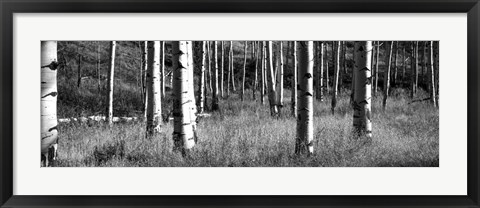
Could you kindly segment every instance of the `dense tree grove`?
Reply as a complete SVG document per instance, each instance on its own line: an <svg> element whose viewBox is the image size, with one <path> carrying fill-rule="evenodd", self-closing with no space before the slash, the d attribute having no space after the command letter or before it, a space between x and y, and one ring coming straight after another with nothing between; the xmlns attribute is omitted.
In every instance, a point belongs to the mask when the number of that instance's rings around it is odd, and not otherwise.
<svg viewBox="0 0 480 208"><path fill-rule="evenodd" d="M57 117L73 117L98 116L112 127L115 121L132 117L145 122L145 132L148 137L161 132L168 121L173 120L173 149L187 156L199 142L201 137L198 122L204 117L217 113L221 115L231 110L231 106L224 105L224 100L240 98L239 102L253 101L264 108L265 96L268 100L268 108L273 119L287 118L296 120L295 155L314 155L314 140L313 117L315 109L312 103L329 101L331 114L337 115L340 96L346 95L350 98L352 129L356 137L374 138L375 123L372 115L380 111L388 111L392 96L397 96L399 91L407 91L409 103L420 102L430 103L436 109L439 104L439 43L435 41L253 41L58 41L42 41L41 50L42 94L42 126L41 141L42 165L51 165L55 158L57 145ZM372 109L375 100L382 104L383 109ZM79 107L71 107L78 104L77 96L86 98ZM57 82L66 87L57 89Z"/></svg>

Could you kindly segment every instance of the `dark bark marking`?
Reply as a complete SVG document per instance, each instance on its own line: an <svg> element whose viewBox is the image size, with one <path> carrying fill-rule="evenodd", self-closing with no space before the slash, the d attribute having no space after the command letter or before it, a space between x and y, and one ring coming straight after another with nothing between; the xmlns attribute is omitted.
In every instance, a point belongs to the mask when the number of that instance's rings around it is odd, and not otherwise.
<svg viewBox="0 0 480 208"><path fill-rule="evenodd" d="M55 91L56 92L52 92L41 97L42 98L48 97L49 96L53 96L54 97L58 95L59 94Z"/></svg>
<svg viewBox="0 0 480 208"><path fill-rule="evenodd" d="M50 64L43 66L40 67L43 68L50 68L52 70L56 70L59 65L60 64L56 61L52 61Z"/></svg>

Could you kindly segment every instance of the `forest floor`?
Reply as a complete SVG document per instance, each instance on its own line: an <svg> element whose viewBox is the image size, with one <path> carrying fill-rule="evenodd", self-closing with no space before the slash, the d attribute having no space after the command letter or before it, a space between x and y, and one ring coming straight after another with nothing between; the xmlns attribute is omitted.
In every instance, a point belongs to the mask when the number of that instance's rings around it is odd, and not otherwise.
<svg viewBox="0 0 480 208"><path fill-rule="evenodd" d="M289 92L287 89L281 116L277 118L270 117L267 97L264 105L252 100L250 91L243 103L236 94L220 101L221 111L211 112L211 117L202 119L197 126L199 140L189 157L184 158L178 153L172 151L173 145L172 138L173 122L162 124L163 132L150 139L145 139L145 124L140 121L124 123L115 123L112 128L103 123L59 123L59 139L58 158L55 166L70 167L100 166L105 167L229 167L294 167L298 166L315 167L370 167L439 166L439 110L430 105L428 101L410 103L408 93L404 91L392 92L386 110L382 110L381 103L382 97L380 91L375 98L372 108L373 139L359 138L352 135L352 125L353 111L350 105L348 92L343 92L338 102L335 115L331 115L329 95L322 103L314 99L314 154L308 157L298 157L294 155L294 149L296 129L296 119L291 117ZM418 94L417 98L427 97L423 92Z"/></svg>

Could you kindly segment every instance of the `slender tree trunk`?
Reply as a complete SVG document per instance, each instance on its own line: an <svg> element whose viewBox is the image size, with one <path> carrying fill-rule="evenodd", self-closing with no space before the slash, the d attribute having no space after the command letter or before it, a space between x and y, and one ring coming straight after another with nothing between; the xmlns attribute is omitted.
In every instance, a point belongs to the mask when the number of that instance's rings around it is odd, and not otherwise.
<svg viewBox="0 0 480 208"><path fill-rule="evenodd" d="M389 92L390 84L390 72L392 59L393 41L390 43L390 47L388 55L388 62L386 71L384 79L384 89L383 104L383 109L385 110L387 104L387 100ZM388 48L387 46L386 48Z"/></svg>
<svg viewBox="0 0 480 208"><path fill-rule="evenodd" d="M194 132L194 126L191 121L191 117L194 116L192 111L191 104L193 102L189 93L190 88L189 83L190 74L193 69L188 63L188 58L187 56L189 49L187 48L192 46L186 43L190 41L172 41L173 63L173 104L174 126L173 136L174 146L174 151L180 151L184 157L188 152L188 151L194 147L196 138Z"/></svg>
<svg viewBox="0 0 480 208"><path fill-rule="evenodd" d="M368 80L371 80L371 62L370 64L372 53L372 41L355 41L355 53L354 51L355 58L354 71L355 75L354 76L356 80L355 83L354 106L354 112L353 125L356 132L360 135L364 135L371 138L372 136L371 109L371 82Z"/></svg>
<svg viewBox="0 0 480 208"><path fill-rule="evenodd" d="M232 65L232 60L230 55L232 51L232 41L230 41L230 45L228 59L228 66L227 83L227 98L230 94L230 92L231 80L232 76L231 74L232 70L231 68L233 64Z"/></svg>
<svg viewBox="0 0 480 208"><path fill-rule="evenodd" d="M375 97L378 89L379 71L379 66L380 58L379 60L380 48L380 41L377 41L376 59L375 74L375 80L374 93Z"/></svg>
<svg viewBox="0 0 480 208"><path fill-rule="evenodd" d="M393 63L394 69L393 67L394 71L393 79L392 82L393 80L393 85L396 86L397 82L397 73L398 69L397 65L398 66L397 62L398 56L398 49L399 45L398 41L395 41L395 54Z"/></svg>
<svg viewBox="0 0 480 208"><path fill-rule="evenodd" d="M276 74L276 90L277 96L276 94L278 112L281 113L281 109L283 106L283 91L284 81L283 79L284 75L283 56L283 42L281 41L279 41L278 45L278 49L277 58L278 66Z"/></svg>
<svg viewBox="0 0 480 208"><path fill-rule="evenodd" d="M346 49L347 42L345 41L344 40L342 46L343 66L343 76L340 77L342 78L340 82L343 84L344 84L344 81L347 76L346 58L346 53L347 47Z"/></svg>
<svg viewBox="0 0 480 208"><path fill-rule="evenodd" d="M221 98L224 98L224 41L221 41L221 63L220 80L220 93Z"/></svg>
<svg viewBox="0 0 480 208"><path fill-rule="evenodd" d="M437 41L432 42L434 43L433 54L434 52L434 63L433 63L435 70L435 85L436 93L435 91L436 99L436 107L439 108L439 42Z"/></svg>
<svg viewBox="0 0 480 208"><path fill-rule="evenodd" d="M321 79L320 67L321 69L321 56L320 47L321 41L315 41L313 42L314 46L314 71L315 71L314 75L314 79L318 81L314 81L314 98L318 100L321 100L322 96L321 94L322 88L320 80Z"/></svg>
<svg viewBox="0 0 480 208"><path fill-rule="evenodd" d="M244 101L245 87L245 81L246 69L247 53L247 41L245 41L244 44L244 59L243 70L242 81L242 85L241 100Z"/></svg>
<svg viewBox="0 0 480 208"><path fill-rule="evenodd" d="M197 143L196 124L197 116L196 118L197 111L194 92L194 70L195 66L193 60L193 41L185 41L187 45L187 54L186 52L187 58L187 68L190 69L188 75L189 75L188 80L188 95L190 100L189 105L191 110L190 119L190 123L191 123L194 135L195 143Z"/></svg>
<svg viewBox="0 0 480 208"><path fill-rule="evenodd" d="M143 75L142 80L143 84L142 89L143 87L143 95L144 101L143 99L144 109L144 118L146 122L147 112L147 104L148 100L147 89L147 83L146 85L147 78L146 73L147 75L147 64L148 60L147 53L147 41L144 41L143 54L144 59L143 68Z"/></svg>
<svg viewBox="0 0 480 208"><path fill-rule="evenodd" d="M303 154L307 154L309 155L313 153L313 41L300 41L299 44L299 89L300 93L299 95L297 127L297 135L295 149L295 153L300 155Z"/></svg>
<svg viewBox="0 0 480 208"><path fill-rule="evenodd" d="M426 82L425 77L427 73L426 72L426 60L425 62L426 56L426 51L427 43L426 41L422 41L422 55L421 64L421 83L425 83ZM417 84L417 90L418 88L418 82ZM427 88L426 90L428 90L428 87ZM428 84L426 85L428 86ZM427 77L428 79L428 76Z"/></svg>
<svg viewBox="0 0 480 208"><path fill-rule="evenodd" d="M264 105L265 99L264 101L265 93L265 82L266 84L265 77L266 79L265 73L266 69L266 50L265 48L266 46L264 41L262 41L260 42L261 54L261 77L262 81L261 92L261 104Z"/></svg>
<svg viewBox="0 0 480 208"><path fill-rule="evenodd" d="M53 166L56 159L58 135L57 122L57 97L58 93L57 88L57 69L58 65L57 56L57 41L41 41L41 166Z"/></svg>
<svg viewBox="0 0 480 208"><path fill-rule="evenodd" d="M208 79L207 86L210 92L212 92L213 91L212 86L212 71L211 69L212 61L211 46L211 41L207 41L207 49L208 71Z"/></svg>
<svg viewBox="0 0 480 208"><path fill-rule="evenodd" d="M109 88L108 89L108 95L107 99L108 107L107 114L109 126L113 124L113 95L114 75L115 57L116 41L111 41L110 44L110 61L108 77Z"/></svg>
<svg viewBox="0 0 480 208"><path fill-rule="evenodd" d="M412 86L413 92L411 96L412 100L414 98L417 92L418 88L418 41L414 42L416 43L412 43L412 48L413 46L412 53Z"/></svg>
<svg viewBox="0 0 480 208"><path fill-rule="evenodd" d="M324 46L325 42L323 41L321 41L319 45L320 45L319 47L320 55L319 53L320 58L319 56L320 65L319 63L320 69L319 74L320 79L319 80L320 92L319 90L320 95L319 96L320 102L323 102L324 100L324 90L325 92L324 83L324 53L325 55Z"/></svg>
<svg viewBox="0 0 480 208"><path fill-rule="evenodd" d="M204 112L205 98L205 68L207 59L206 54L206 46L205 41L201 41L201 53L200 58L201 56L201 61L198 63L202 63L201 64L200 70L201 69L200 75L199 93L199 102L198 100L199 106L199 110L198 108L199 113L203 113Z"/></svg>
<svg viewBox="0 0 480 208"><path fill-rule="evenodd" d="M230 61L231 59L230 64L231 76L232 92L235 92L236 91L235 82L234 66L233 61L234 61L233 52L233 43L234 42L230 41L231 45L230 52Z"/></svg>
<svg viewBox="0 0 480 208"><path fill-rule="evenodd" d="M214 69L212 77L213 86L212 99L212 111L215 111L219 109L219 103L218 94L219 89L218 82L218 73L217 54L217 41L213 41L214 46L213 53L213 63Z"/></svg>
<svg viewBox="0 0 480 208"><path fill-rule="evenodd" d="M165 97L165 41L161 41L161 96L163 100Z"/></svg>
<svg viewBox="0 0 480 208"><path fill-rule="evenodd" d="M159 53L161 45L160 46L160 41L148 41L147 46L148 63L147 64L147 87L148 95L147 114L146 137L150 137L156 133L160 132L161 125L160 121L161 115L161 103L160 70L160 55Z"/></svg>
<svg viewBox="0 0 480 208"><path fill-rule="evenodd" d="M266 50L267 58L267 67L268 77L269 87L268 85L269 91L269 99L271 115L274 116L278 115L278 111L276 99L276 95L275 76L273 64L273 56L272 41L267 41L267 46Z"/></svg>
<svg viewBox="0 0 480 208"><path fill-rule="evenodd" d="M254 60L255 70L254 80L252 92L252 97L255 102L256 100L256 94L258 82L258 65L259 45L258 43L252 42L254 43L253 46L255 51L253 56Z"/></svg>
<svg viewBox="0 0 480 208"><path fill-rule="evenodd" d="M298 81L297 74L297 41L293 41L293 68L292 73L293 71L292 82L292 95L291 100L292 104L291 109L292 107L292 115L293 117L297 117L297 79Z"/></svg>
<svg viewBox="0 0 480 208"><path fill-rule="evenodd" d="M371 55L372 53L371 60L371 69L370 67L371 71L371 90L373 93L373 89L375 80L374 73L375 75L375 62L379 60L375 60L375 46L376 42L374 41L372 41L372 48Z"/></svg>
<svg viewBox="0 0 480 208"><path fill-rule="evenodd" d="M340 41L338 41L334 50L334 55L335 59L334 66L334 80L332 96L331 107L332 114L334 115L337 102L338 88L339 77L340 65Z"/></svg>
<svg viewBox="0 0 480 208"><path fill-rule="evenodd" d="M432 105L435 107L436 107L436 102L435 83L435 79L434 60L434 56L433 41L430 41L429 53L430 57L429 59L430 75L430 83L428 84L432 85L430 87L431 90L429 92L431 100Z"/></svg>
<svg viewBox="0 0 480 208"><path fill-rule="evenodd" d="M325 53L326 67L325 74L326 72L325 77L325 87L326 91L325 94L328 94L330 90L329 83L329 67L328 50L328 44L326 44L325 47ZM333 50L332 53L333 55Z"/></svg>

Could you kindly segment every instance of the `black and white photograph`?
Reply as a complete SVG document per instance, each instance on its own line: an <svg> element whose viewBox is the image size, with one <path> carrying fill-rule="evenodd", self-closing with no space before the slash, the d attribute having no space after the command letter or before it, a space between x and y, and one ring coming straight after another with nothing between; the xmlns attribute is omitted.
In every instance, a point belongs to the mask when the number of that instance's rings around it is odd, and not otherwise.
<svg viewBox="0 0 480 208"><path fill-rule="evenodd" d="M41 167L326 167L439 167L439 89L439 53L440 41L436 40L187 40L132 40L71 41L42 40L41 45L41 143Z"/></svg>

